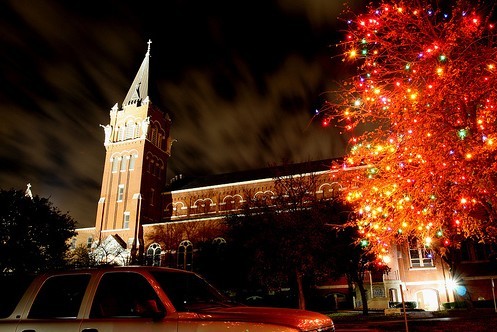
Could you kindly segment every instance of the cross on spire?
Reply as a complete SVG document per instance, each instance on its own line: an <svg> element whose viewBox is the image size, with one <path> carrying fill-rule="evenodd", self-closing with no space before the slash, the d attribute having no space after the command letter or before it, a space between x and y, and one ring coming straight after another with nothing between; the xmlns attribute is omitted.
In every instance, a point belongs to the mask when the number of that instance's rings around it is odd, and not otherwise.
<svg viewBox="0 0 497 332"><path fill-rule="evenodd" d="M151 44L152 42L150 38L147 43L148 45L147 54L150 54L150 50Z"/></svg>
<svg viewBox="0 0 497 332"><path fill-rule="evenodd" d="M28 197L33 200L33 197L31 189L31 185L29 182L27 185L27 188L25 192L25 196Z"/></svg>

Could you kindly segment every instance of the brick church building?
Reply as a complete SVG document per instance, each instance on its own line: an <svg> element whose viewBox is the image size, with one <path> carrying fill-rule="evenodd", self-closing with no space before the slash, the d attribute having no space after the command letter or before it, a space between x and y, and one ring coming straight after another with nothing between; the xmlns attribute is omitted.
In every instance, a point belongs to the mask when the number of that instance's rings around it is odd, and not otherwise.
<svg viewBox="0 0 497 332"><path fill-rule="evenodd" d="M150 43L148 49L127 94L120 106L116 103L110 110L109 124L102 125L104 134L103 144L106 150L101 189L94 227L77 229L78 235L73 239L72 248L82 246L89 249L100 262L125 265L133 263L137 257L144 257L147 264L192 269L194 249L198 241L210 240L221 244L223 240L220 223L226 215L239 211L245 201L262 197L269 199L275 195L274 180L276 174L288 175L293 170L303 170L300 164L289 168L273 167L262 169L192 178L178 176L166 182L167 161L171 156L171 147L173 140L170 135L171 119L153 103L148 94ZM402 290L406 301L415 301L418 307L428 310L439 310L442 303L454 301L455 297L469 297L473 301L489 302L494 298L494 280L497 276L495 265L489 264L492 252L487 245L463 244L462 253L461 275L452 276L446 263L427 248L399 244L389 259L390 273L383 275L368 275L365 282L368 292L368 307L380 309L387 308L390 302L400 302ZM312 174L317 180L315 194L324 199L333 198L341 188L338 173L330 169L331 159L306 163L307 175ZM320 286L320 291L325 295L334 297L337 306L348 290L347 282L339 279ZM452 277L457 277L458 286L454 287ZM356 307L362 306L357 295ZM456 295L459 290L464 290L464 294Z"/></svg>

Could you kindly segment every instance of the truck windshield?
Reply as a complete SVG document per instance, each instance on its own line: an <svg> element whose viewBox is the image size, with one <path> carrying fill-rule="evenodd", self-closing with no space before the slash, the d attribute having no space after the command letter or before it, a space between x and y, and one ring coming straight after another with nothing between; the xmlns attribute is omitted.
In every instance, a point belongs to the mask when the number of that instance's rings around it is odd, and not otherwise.
<svg viewBox="0 0 497 332"><path fill-rule="evenodd" d="M194 274L188 273L165 271L153 271L151 273L155 278L178 311L189 311L204 310L209 308L231 306L234 304L203 279Z"/></svg>

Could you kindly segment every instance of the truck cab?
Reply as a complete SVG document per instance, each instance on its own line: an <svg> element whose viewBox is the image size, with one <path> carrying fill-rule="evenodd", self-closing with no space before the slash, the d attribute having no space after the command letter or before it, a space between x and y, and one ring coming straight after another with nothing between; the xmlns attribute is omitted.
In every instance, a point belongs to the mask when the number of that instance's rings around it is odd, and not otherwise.
<svg viewBox="0 0 497 332"><path fill-rule="evenodd" d="M111 267L48 273L36 277L26 289L17 304L11 304L9 310L6 305L0 318L0 330L16 332L74 331L95 332L117 331L121 332L134 331L146 332L151 331L175 332L246 331L334 331L333 321L327 316L319 313L304 310L262 307L251 307L232 302L213 287L202 277L192 272L161 267L129 266L127 267Z"/></svg>

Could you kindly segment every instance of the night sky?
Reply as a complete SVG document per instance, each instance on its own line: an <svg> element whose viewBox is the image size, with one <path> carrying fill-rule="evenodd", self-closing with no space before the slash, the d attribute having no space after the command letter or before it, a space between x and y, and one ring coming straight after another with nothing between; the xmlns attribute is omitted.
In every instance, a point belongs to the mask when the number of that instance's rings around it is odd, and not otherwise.
<svg viewBox="0 0 497 332"><path fill-rule="evenodd" d="M342 37L337 18L342 8L342 0L183 1L179 0L157 1L41 1L10 0L0 2L0 64L2 79L0 94L0 125L2 141L0 152L0 189L24 189L31 182L33 194L49 198L62 213L68 212L82 227L93 226L100 189L105 154L103 129L99 125L109 123L109 111L115 103L121 104L146 53L148 39L152 40L150 65L149 94L152 102L169 114L172 120L172 135L176 140L168 166L168 179L176 174L201 175L251 169L289 162L301 162L337 157L343 154L346 139L330 127L324 128L311 118L326 98L325 93L344 72L343 64L332 57L338 52L335 45Z"/></svg>

